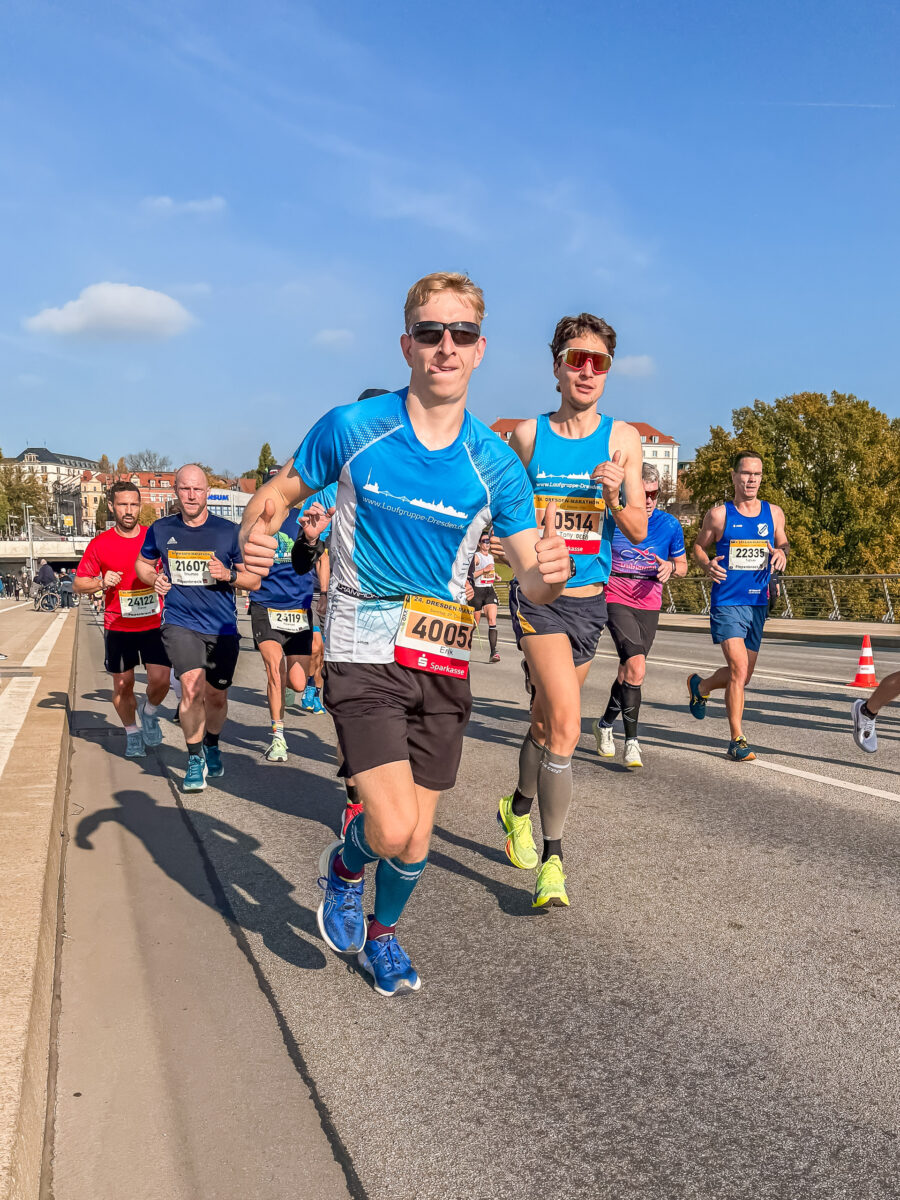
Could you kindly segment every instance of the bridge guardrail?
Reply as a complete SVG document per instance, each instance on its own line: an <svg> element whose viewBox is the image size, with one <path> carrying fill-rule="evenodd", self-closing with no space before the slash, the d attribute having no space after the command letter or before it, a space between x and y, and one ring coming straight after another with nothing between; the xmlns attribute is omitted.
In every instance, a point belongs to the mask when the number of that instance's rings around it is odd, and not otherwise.
<svg viewBox="0 0 900 1200"><path fill-rule="evenodd" d="M779 576L779 594L771 613L774 618L838 621L875 621L886 624L900 623L900 575L843 575L797 576ZM674 577L663 586L662 611L669 614L709 615L711 583L704 577L697 574L678 578ZM502 610L508 605L508 583L499 581L494 584Z"/></svg>

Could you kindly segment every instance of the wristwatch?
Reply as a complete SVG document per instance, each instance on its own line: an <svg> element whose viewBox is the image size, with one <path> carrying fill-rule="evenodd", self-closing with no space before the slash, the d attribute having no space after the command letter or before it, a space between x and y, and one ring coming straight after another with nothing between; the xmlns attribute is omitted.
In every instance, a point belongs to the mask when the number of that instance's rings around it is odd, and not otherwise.
<svg viewBox="0 0 900 1200"><path fill-rule="evenodd" d="M573 578L576 573L576 566L575 561L572 555L570 553L569 558L569 579Z"/></svg>
<svg viewBox="0 0 900 1200"><path fill-rule="evenodd" d="M230 571L229 584L233 585L236 583L238 571L233 566Z"/></svg>

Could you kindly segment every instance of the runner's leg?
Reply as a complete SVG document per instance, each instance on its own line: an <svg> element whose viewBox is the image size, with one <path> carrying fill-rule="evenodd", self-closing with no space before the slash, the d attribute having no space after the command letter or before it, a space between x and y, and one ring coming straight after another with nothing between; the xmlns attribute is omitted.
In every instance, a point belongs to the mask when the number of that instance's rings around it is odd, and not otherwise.
<svg viewBox="0 0 900 1200"><path fill-rule="evenodd" d="M742 736L742 719L745 695L745 688L755 665L757 653L748 650L742 638L726 638L721 644L728 666L728 681L725 688L725 700L732 741ZM706 690L701 683L701 691Z"/></svg>
<svg viewBox="0 0 900 1200"><path fill-rule="evenodd" d="M116 712L123 726L130 732L137 732L138 728L136 721L136 702L134 694L134 669L113 673L113 704Z"/></svg>
<svg viewBox="0 0 900 1200"><path fill-rule="evenodd" d="M200 754L206 730L206 717L205 698L207 690L205 671L202 667L183 672L180 677L181 695L179 710L180 722L189 753Z"/></svg>
<svg viewBox="0 0 900 1200"><path fill-rule="evenodd" d="M146 686L146 694L147 702L155 708L164 701L169 691L170 673L171 667L149 662L146 666L147 681Z"/></svg>

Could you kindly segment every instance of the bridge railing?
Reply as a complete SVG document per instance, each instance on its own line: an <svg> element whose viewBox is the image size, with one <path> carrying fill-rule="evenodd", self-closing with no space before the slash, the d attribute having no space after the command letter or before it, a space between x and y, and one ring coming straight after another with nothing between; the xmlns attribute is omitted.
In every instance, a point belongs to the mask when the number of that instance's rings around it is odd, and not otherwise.
<svg viewBox="0 0 900 1200"><path fill-rule="evenodd" d="M786 576L778 577L778 595L770 615L778 618L841 621L876 621L887 624L900 622L900 575L848 575ZM663 611L668 613L709 614L711 585L704 577L690 575L668 581L663 590Z"/></svg>
<svg viewBox="0 0 900 1200"><path fill-rule="evenodd" d="M888 624L900 622L900 575L823 575L819 576L782 576L778 578L779 593L771 614L775 618L841 621L875 621ZM663 586L662 611L671 614L708 615L710 605L710 582L700 575L689 575L681 578L673 578ZM508 584L499 581L494 585L501 606L505 611L508 601Z"/></svg>

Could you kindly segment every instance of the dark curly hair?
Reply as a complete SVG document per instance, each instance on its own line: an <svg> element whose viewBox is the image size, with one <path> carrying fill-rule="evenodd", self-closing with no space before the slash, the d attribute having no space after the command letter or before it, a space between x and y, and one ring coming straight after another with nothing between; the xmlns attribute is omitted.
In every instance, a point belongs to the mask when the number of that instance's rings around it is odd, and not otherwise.
<svg viewBox="0 0 900 1200"><path fill-rule="evenodd" d="M590 333L602 338L610 356L614 356L616 345L616 332L608 322L590 313L583 312L576 316L564 316L557 324L550 346L554 362L567 342L583 334Z"/></svg>

